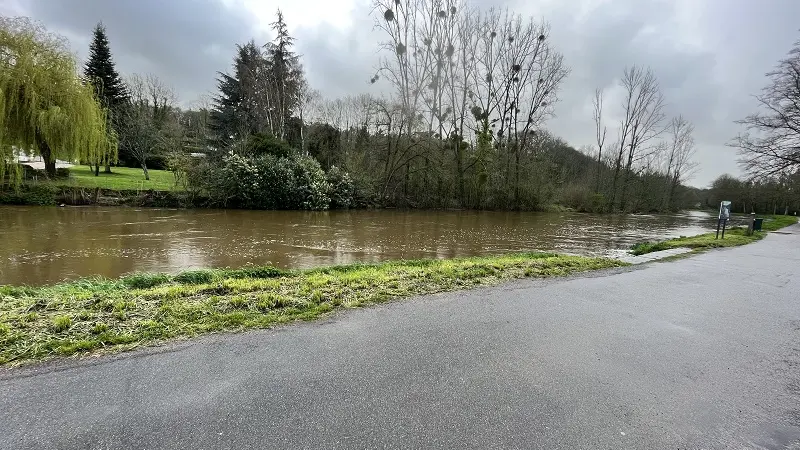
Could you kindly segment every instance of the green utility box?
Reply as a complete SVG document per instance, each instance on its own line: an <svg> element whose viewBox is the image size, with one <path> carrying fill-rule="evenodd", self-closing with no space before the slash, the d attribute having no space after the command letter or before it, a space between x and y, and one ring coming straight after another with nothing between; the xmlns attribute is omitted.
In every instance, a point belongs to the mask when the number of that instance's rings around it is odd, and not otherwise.
<svg viewBox="0 0 800 450"><path fill-rule="evenodd" d="M761 218L756 218L754 219L753 230L756 231L762 231L763 220L765 219Z"/></svg>

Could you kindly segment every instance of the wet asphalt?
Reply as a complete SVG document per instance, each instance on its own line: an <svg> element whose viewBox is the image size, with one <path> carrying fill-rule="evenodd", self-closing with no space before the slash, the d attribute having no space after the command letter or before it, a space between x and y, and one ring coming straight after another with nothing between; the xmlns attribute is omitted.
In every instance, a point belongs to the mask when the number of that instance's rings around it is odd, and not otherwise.
<svg viewBox="0 0 800 450"><path fill-rule="evenodd" d="M423 297L339 314L325 321L233 335L216 335L112 357L100 357L0 371L0 449L475 448L607 449L657 449L800 448L800 226L748 246L715 251L677 261L652 263L636 268L555 280L525 280L497 287Z"/></svg>

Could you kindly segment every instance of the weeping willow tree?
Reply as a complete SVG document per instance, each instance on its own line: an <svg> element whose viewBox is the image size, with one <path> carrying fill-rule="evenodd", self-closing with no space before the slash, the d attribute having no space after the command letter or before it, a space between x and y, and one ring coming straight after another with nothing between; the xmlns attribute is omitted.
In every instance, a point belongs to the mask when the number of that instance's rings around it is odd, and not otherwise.
<svg viewBox="0 0 800 450"><path fill-rule="evenodd" d="M82 83L78 75L76 61L63 38L49 32L39 25L26 18L0 18L0 184L19 185L19 166L15 162L20 153L42 157L48 178L55 176L55 159L105 164L108 160L115 160L117 151L116 138L106 131L106 112L96 101L92 86Z"/></svg>

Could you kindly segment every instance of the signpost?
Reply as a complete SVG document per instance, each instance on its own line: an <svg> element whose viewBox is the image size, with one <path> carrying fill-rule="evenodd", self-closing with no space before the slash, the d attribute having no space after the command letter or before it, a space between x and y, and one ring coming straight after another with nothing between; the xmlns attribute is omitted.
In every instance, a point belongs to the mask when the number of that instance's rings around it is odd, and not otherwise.
<svg viewBox="0 0 800 450"><path fill-rule="evenodd" d="M725 231L727 222L730 218L731 201L721 201L720 206L716 235L715 239L720 239L720 226L722 229L722 239L724 239Z"/></svg>

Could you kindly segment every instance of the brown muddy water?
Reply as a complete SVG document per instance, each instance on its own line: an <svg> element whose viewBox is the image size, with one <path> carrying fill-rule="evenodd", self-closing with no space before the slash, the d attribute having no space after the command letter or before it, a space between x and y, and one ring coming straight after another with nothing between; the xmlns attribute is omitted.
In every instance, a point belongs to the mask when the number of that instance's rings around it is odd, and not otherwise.
<svg viewBox="0 0 800 450"><path fill-rule="evenodd" d="M634 243L700 233L713 229L717 219L704 211L669 215L600 215L568 213L385 210L312 212L282 211L137 209L121 207L32 207L0 206L0 284L37 285L90 276L116 277L134 271L171 272L197 268L241 267L250 264L294 268L305 268L324 265L420 258L446 258L520 251L541 250L575 254L611 256L620 255Z"/></svg>

